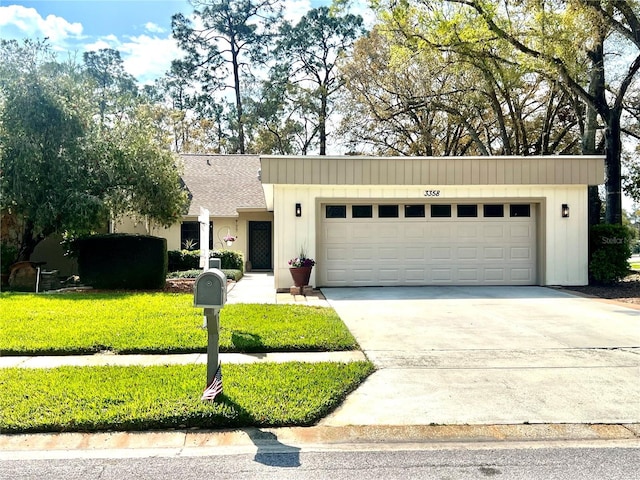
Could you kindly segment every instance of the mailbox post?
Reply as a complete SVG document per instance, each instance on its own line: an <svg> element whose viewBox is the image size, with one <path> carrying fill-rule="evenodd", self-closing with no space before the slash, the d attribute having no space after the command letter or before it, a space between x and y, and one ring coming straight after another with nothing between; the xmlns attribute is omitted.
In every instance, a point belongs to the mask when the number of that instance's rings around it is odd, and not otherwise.
<svg viewBox="0 0 640 480"><path fill-rule="evenodd" d="M225 274L218 269L212 268L202 273L196 278L194 286L194 306L204 308L205 321L208 332L207 361L207 390L213 386L216 375L220 368L219 355L219 312L226 302L227 283ZM210 398L211 399L218 393L222 391L221 379L220 378L219 391L214 393Z"/></svg>

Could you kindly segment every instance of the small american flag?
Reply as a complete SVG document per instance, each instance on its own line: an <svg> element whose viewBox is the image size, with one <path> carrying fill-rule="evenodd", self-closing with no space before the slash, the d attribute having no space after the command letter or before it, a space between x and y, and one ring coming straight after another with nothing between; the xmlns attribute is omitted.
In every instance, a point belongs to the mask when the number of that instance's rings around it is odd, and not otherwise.
<svg viewBox="0 0 640 480"><path fill-rule="evenodd" d="M204 390L201 400L206 401L213 401L218 394L222 393L223 389L222 380L221 365L219 365L213 380L209 386Z"/></svg>

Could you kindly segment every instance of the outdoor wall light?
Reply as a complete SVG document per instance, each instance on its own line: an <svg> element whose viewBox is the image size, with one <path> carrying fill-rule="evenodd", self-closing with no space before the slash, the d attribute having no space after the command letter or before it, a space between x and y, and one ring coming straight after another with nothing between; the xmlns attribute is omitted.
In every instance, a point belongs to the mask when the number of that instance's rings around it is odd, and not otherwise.
<svg viewBox="0 0 640 480"><path fill-rule="evenodd" d="M562 218L568 218L570 215L570 210L568 204L562 204L562 211L561 209L562 214Z"/></svg>
<svg viewBox="0 0 640 480"><path fill-rule="evenodd" d="M297 217L301 217L301 213L302 213L301 209L301 205L300 203L296 203L295 206L295 216Z"/></svg>

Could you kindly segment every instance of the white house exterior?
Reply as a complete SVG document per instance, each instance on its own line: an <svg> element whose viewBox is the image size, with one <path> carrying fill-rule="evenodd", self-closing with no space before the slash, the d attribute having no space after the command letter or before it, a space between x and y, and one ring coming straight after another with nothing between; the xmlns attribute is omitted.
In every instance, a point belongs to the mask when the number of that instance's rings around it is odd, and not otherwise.
<svg viewBox="0 0 640 480"><path fill-rule="evenodd" d="M595 156L495 157L305 157L260 156L261 176L267 208L274 212L273 258L276 289L288 289L292 284L287 262L303 248L317 263L310 280L313 286L500 285L586 285L588 281L588 252L587 187L604 182L604 157Z"/></svg>

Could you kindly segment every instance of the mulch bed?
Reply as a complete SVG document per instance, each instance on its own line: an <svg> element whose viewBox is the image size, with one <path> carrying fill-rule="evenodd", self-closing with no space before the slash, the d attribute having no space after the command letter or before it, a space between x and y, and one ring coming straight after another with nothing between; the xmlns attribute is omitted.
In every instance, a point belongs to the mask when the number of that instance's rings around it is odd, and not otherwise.
<svg viewBox="0 0 640 480"><path fill-rule="evenodd" d="M195 281L195 279L167 279L163 291L171 293L193 293L193 289Z"/></svg>
<svg viewBox="0 0 640 480"><path fill-rule="evenodd" d="M607 299L611 299L627 303L640 304L640 274L635 273L628 276L619 283L608 285L593 285L577 287L564 287L562 289L574 291L587 295Z"/></svg>

